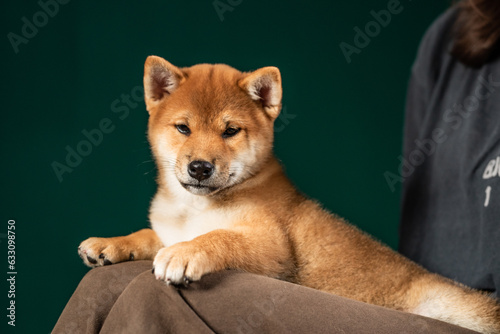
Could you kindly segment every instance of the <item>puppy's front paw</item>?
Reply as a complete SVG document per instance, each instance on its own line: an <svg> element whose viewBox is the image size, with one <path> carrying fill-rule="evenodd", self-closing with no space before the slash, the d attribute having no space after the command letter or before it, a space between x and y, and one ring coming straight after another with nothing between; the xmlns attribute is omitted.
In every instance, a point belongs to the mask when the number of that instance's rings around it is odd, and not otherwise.
<svg viewBox="0 0 500 334"><path fill-rule="evenodd" d="M197 281L205 274L216 270L215 266L213 265L205 252L189 242L182 242L169 247L162 248L156 255L153 265L154 267L153 271L157 280L163 280L170 284L181 285L179 284L188 285L190 282Z"/></svg>
<svg viewBox="0 0 500 334"><path fill-rule="evenodd" d="M78 254L83 260L84 264L90 267L94 267L108 265L128 260L134 260L134 254L127 245L120 237L114 238L97 238L93 237L82 242L78 248Z"/></svg>

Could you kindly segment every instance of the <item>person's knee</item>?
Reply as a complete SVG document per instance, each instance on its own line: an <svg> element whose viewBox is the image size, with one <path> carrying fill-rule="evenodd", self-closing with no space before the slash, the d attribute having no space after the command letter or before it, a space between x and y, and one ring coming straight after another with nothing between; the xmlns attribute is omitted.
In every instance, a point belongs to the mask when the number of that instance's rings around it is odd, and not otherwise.
<svg viewBox="0 0 500 334"><path fill-rule="evenodd" d="M93 291L99 291L103 293L109 292L113 294L118 294L130 284L137 276L146 271L148 271L151 266L150 261L139 261L135 262L129 262L95 268L88 272L81 281L79 287L85 289L89 289Z"/></svg>

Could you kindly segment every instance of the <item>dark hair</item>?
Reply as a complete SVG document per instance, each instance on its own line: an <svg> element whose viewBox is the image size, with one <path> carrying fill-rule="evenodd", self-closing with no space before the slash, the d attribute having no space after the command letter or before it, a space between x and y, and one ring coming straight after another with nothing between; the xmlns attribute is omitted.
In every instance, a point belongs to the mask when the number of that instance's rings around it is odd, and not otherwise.
<svg viewBox="0 0 500 334"><path fill-rule="evenodd" d="M499 48L500 36L500 0L463 0L458 4L459 8L459 13L455 22L455 41L452 49L451 54L467 65L474 67L478 67L489 61L496 55Z"/></svg>

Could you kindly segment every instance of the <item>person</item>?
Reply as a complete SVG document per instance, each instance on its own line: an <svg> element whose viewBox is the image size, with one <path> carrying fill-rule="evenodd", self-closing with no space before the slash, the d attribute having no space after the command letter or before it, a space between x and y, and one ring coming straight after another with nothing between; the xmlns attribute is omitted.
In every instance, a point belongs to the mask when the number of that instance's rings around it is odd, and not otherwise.
<svg viewBox="0 0 500 334"><path fill-rule="evenodd" d="M399 252L432 271L477 289L490 292L499 298L500 280L500 66L499 51L500 29L500 2L493 0L465 0L448 11L435 22L425 34L413 67L408 91L404 135L404 157L401 172L403 176Z"/></svg>

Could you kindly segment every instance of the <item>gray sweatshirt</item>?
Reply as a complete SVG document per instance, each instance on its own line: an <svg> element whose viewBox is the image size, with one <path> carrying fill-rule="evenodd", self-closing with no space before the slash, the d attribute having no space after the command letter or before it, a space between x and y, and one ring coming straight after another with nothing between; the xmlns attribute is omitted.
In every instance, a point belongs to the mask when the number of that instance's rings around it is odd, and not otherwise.
<svg viewBox="0 0 500 334"><path fill-rule="evenodd" d="M465 66L449 54L452 44L452 29L457 12L454 7L440 17L429 29L422 40L417 57L412 70L407 99L405 127L404 153L399 173L402 184L402 203L400 234L400 252L432 271L476 288L495 292L499 297L500 280L500 57L476 69Z"/></svg>

